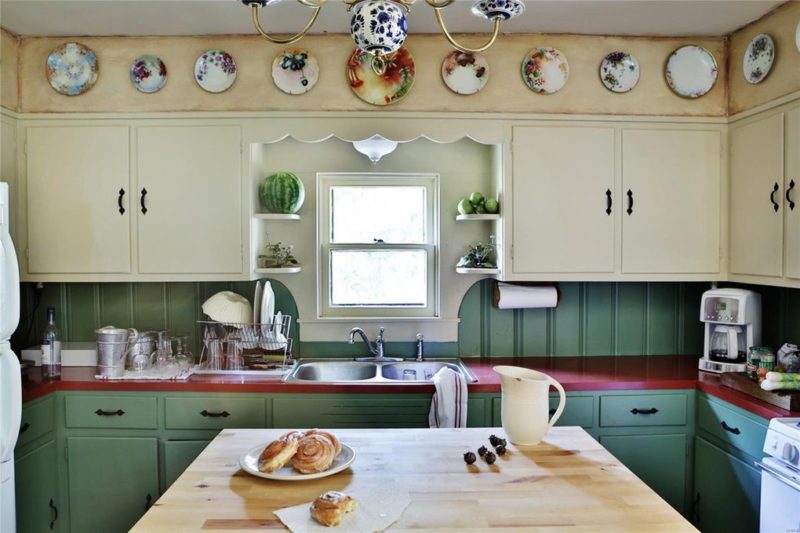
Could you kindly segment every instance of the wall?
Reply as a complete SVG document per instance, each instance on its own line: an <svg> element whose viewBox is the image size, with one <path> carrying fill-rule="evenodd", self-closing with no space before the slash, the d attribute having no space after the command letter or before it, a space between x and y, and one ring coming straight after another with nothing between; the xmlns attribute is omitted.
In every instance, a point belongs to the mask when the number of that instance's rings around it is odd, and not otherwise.
<svg viewBox="0 0 800 533"><path fill-rule="evenodd" d="M473 96L459 96L449 91L440 79L441 62L451 49L442 36L412 34L406 44L416 60L416 83L407 98L389 109L396 111L419 111L626 114L724 116L726 111L726 42L724 38L703 39L558 35L504 35L486 53L490 66L490 79L484 90ZM254 36L161 37L82 37L77 40L95 50L99 58L100 73L97 85L83 96L69 97L56 93L45 80L44 67L47 54L69 38L22 38L20 50L21 110L27 112L259 111L284 110L344 111L376 109L352 95L346 80L345 65L354 45L348 35L308 36L299 43L317 57L321 66L320 81L308 94L300 96L285 95L274 86L270 72L273 57L283 48ZM716 57L720 67L720 80L709 94L696 100L683 99L672 93L664 81L663 66L671 51L686 43L698 43L708 48ZM524 85L520 73L522 58L532 47L553 46L565 53L570 64L570 80L561 92L551 95L536 95ZM232 88L223 94L205 93L194 81L193 68L196 57L208 48L223 48L233 55L238 64L239 76ZM603 88L597 72L603 56L614 49L628 50L639 60L642 72L640 84L628 94L615 94ZM168 83L160 92L148 95L137 92L130 84L128 70L133 59L142 53L162 56L169 71Z"/></svg>
<svg viewBox="0 0 800 533"><path fill-rule="evenodd" d="M18 64L17 58L18 48L17 36L1 28L0 29L0 106L16 112L18 105L18 82L17 78Z"/></svg>
<svg viewBox="0 0 800 533"><path fill-rule="evenodd" d="M795 32L800 19L800 1L789 1L761 19L739 30L732 35L730 41L729 70L729 114L735 114L791 93L800 90L800 52L795 43ZM755 85L748 83L743 76L743 59L746 49L753 37L761 33L768 33L773 39L776 46L776 57L771 71L764 81Z"/></svg>

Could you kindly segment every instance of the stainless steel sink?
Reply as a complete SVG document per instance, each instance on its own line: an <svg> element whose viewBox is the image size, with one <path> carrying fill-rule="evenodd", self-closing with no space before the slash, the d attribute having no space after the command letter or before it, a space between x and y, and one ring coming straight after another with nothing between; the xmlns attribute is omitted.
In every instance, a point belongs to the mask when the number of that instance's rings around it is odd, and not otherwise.
<svg viewBox="0 0 800 533"><path fill-rule="evenodd" d="M300 359L290 373L283 378L283 382L294 383L323 384L351 384L355 383L374 384L419 384L430 383L433 377L441 368L446 367L461 373L469 383L473 383L478 381L460 359L430 359L423 362L412 361L392 362L357 362L353 360L331 359Z"/></svg>

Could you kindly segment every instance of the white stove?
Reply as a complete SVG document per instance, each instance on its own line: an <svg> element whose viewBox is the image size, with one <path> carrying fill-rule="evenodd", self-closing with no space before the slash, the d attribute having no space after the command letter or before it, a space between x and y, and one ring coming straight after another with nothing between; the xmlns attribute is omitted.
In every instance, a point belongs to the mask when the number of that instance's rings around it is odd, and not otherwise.
<svg viewBox="0 0 800 533"><path fill-rule="evenodd" d="M765 533L792 531L800 531L800 418L774 418L770 422L763 449L766 456L762 461L757 463L762 473L760 519L760 532Z"/></svg>

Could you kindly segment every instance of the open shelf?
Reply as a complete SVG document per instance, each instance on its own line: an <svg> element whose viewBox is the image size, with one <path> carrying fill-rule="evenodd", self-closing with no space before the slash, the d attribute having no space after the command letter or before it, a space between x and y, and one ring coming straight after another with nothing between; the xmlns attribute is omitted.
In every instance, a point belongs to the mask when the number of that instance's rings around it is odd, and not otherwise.
<svg viewBox="0 0 800 533"><path fill-rule="evenodd" d="M500 268L476 268L456 267L456 272L459 274L468 274L491 275L495 275L500 274Z"/></svg>
<svg viewBox="0 0 800 533"><path fill-rule="evenodd" d="M460 214L456 216L456 220L460 222L465 221L483 221L500 220L500 214Z"/></svg>
<svg viewBox="0 0 800 533"><path fill-rule="evenodd" d="M302 266L293 266L295 267L272 268L256 268L253 273L260 274L265 274L269 275L274 274L293 274L298 273L302 271Z"/></svg>
<svg viewBox="0 0 800 533"><path fill-rule="evenodd" d="M286 221L293 220L300 220L301 218L299 214L290 214L268 213L255 213L253 216L254 219L265 220L282 220Z"/></svg>

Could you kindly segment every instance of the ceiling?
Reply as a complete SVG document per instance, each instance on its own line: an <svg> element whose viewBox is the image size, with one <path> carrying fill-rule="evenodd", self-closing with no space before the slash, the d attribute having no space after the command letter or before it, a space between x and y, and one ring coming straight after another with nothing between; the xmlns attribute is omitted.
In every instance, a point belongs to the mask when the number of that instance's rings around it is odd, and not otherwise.
<svg viewBox="0 0 800 533"><path fill-rule="evenodd" d="M0 0L0 26L21 35L75 36L90 35L173 35L254 34L248 8L234 0ZM785 0L527 0L525 14L502 25L503 32L526 33L568 33L614 35L715 36L729 33L759 18ZM268 7L262 15L262 24L270 31L294 32L304 25L310 10L291 0L285 0ZM491 24L469 13L474 0L458 0L445 11L445 21L452 32L486 32ZM329 0L311 33L347 33L350 19L345 8L338 0ZM423 0L418 0L407 18L411 33L439 33L431 9Z"/></svg>

